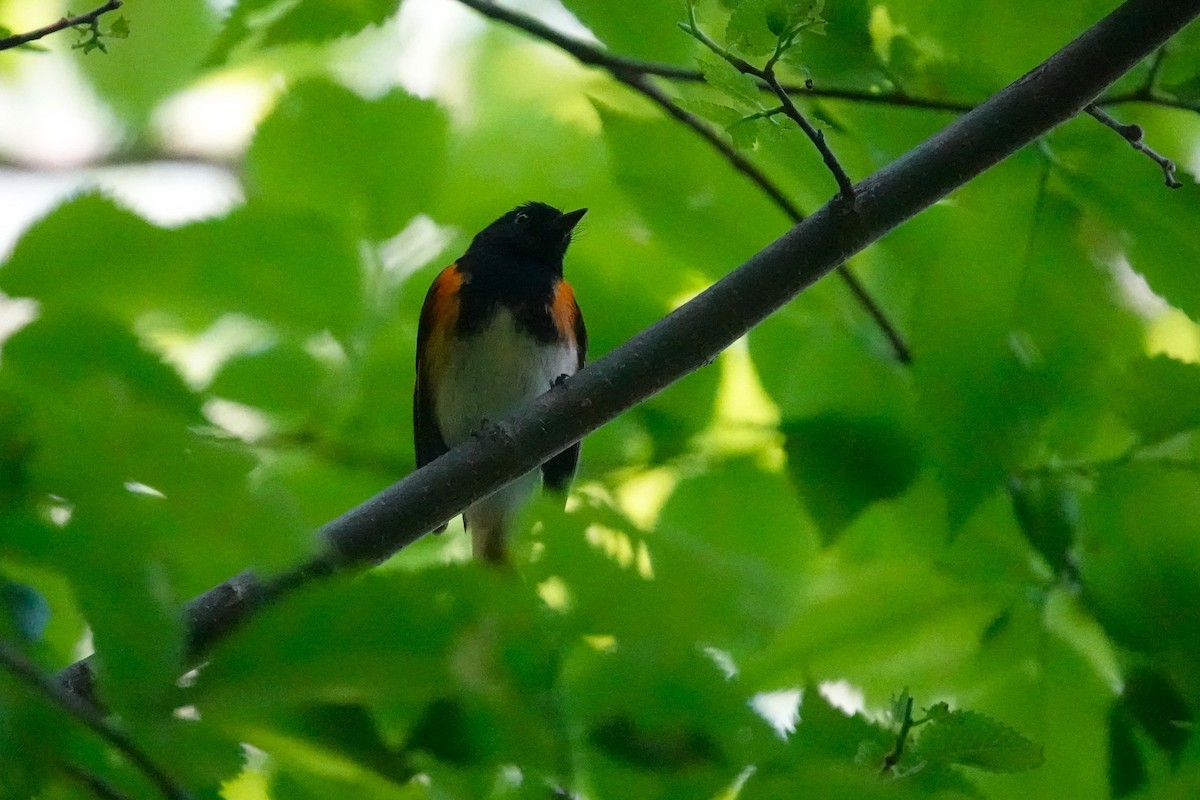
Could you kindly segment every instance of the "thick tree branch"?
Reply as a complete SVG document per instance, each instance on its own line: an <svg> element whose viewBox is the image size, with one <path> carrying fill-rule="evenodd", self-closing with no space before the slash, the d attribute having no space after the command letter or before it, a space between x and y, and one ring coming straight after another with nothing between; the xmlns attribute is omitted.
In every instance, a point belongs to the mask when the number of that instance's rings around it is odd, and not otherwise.
<svg viewBox="0 0 1200 800"><path fill-rule="evenodd" d="M1036 68L887 167L857 185L855 214L836 198L685 305L507 419L480 434L333 521L322 530L326 552L275 581L243 592L244 599L219 586L203 597L232 596L231 603L217 603L216 626L201 601L194 604L187 620L192 631L227 631L262 604L332 572L371 565L410 544L469 505L530 470L626 410L706 364L748 330L847 259L987 169L1080 112L1108 86L1200 13L1200 0L1130 0ZM87 672L86 666L75 665L68 672Z"/></svg>
<svg viewBox="0 0 1200 800"><path fill-rule="evenodd" d="M6 642L0 640L0 665L51 703L59 707L86 726L118 751L144 774L156 787L162 795L170 800L186 800L190 796L135 743L126 735L105 721L95 707L76 694L65 690L58 682Z"/></svg>
<svg viewBox="0 0 1200 800"><path fill-rule="evenodd" d="M1136 150L1143 153L1160 167L1164 175L1165 183L1169 188L1176 189L1180 188L1184 185L1175 177L1176 167L1173 161L1160 154L1144 142L1144 131L1140 125L1121 123L1105 111L1094 104L1090 104L1086 109L1088 114L1123 137Z"/></svg>
<svg viewBox="0 0 1200 800"><path fill-rule="evenodd" d="M64 17L49 25L27 33L14 35L0 39L0 51L12 49L68 28L84 25L91 25L97 22L100 16L107 13L120 8L123 4L122 0L107 0L109 1L87 13L69 17Z"/></svg>
<svg viewBox="0 0 1200 800"><path fill-rule="evenodd" d="M680 106L649 79L646 63L613 55L602 49L556 31L535 18L497 5L489 0L459 0L464 4L491 19L505 23L560 48L584 64L604 69L620 82L640 93L663 109L668 115L690 128L723 156L731 165L754 183L794 222L800 222L805 216L771 180L707 122ZM838 272L857 300L874 320L888 340L901 363L911 363L911 353L901 334L860 281L843 265L838 268Z"/></svg>

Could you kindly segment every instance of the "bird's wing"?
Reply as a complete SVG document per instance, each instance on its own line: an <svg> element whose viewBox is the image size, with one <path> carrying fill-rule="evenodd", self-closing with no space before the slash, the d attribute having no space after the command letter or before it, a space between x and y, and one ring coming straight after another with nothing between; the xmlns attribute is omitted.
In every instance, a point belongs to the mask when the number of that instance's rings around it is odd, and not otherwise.
<svg viewBox="0 0 1200 800"><path fill-rule="evenodd" d="M586 359L587 343L587 334L583 317L571 287L566 281L559 281L551 306L551 313L560 332L565 333L576 349L577 355L577 370L583 368ZM563 492L568 489L576 473L580 454L580 443L577 442L544 463L542 467L544 485L551 490Z"/></svg>
<svg viewBox="0 0 1200 800"><path fill-rule="evenodd" d="M436 420L435 408L437 388L445 365L448 340L458 319L459 289L462 283L462 275L456 265L450 265L439 274L428 291L420 314L417 345L416 376L414 389L413 412L414 438L417 468L422 467L449 450Z"/></svg>

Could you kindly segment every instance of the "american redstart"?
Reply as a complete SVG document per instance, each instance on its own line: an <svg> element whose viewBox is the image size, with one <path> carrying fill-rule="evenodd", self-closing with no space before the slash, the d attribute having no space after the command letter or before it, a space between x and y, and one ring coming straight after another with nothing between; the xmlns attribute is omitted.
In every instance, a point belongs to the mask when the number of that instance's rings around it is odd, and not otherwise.
<svg viewBox="0 0 1200 800"><path fill-rule="evenodd" d="M476 235L465 254L438 275L426 295L419 321L413 413L416 460L418 468L438 457L491 421L498 421L549 389L558 381L580 370L585 362L587 339L585 324L571 287L563 278L563 260L575 227L587 209L564 213L544 203L530 202L509 211ZM505 563L507 523L531 495L537 480L536 470L471 505L463 514L476 557L491 563ZM568 488L578 465L580 445L576 443L540 466L544 485L559 492Z"/></svg>

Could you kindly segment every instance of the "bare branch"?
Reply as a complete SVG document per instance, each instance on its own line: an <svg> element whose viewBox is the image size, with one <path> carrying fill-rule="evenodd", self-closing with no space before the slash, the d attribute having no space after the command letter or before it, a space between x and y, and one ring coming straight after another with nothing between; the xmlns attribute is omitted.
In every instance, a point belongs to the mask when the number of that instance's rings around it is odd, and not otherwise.
<svg viewBox="0 0 1200 800"><path fill-rule="evenodd" d="M406 547L474 502L523 475L626 410L703 366L762 320L852 256L964 184L1080 112L1107 87L1200 14L1200 0L1129 0L1042 64L905 155L857 185L857 214L845 214L840 203L830 202L686 304L522 409L324 526L325 553L276 580L239 593L220 587L204 594L231 598L210 614L207 603L193 602L187 620L194 644L202 649L262 606L330 574L368 566ZM80 661L67 672L87 673L86 663Z"/></svg>
<svg viewBox="0 0 1200 800"><path fill-rule="evenodd" d="M707 122L681 107L647 77L643 62L612 55L601 49L558 32L533 17L501 7L487 0L459 0L464 4L487 17L515 27L564 50L582 63L604 69L620 82L640 93L663 109L668 115L690 128L714 148L738 171L749 179L796 223L804 219L803 213L770 178L739 152ZM888 340L899 362L906 364L912 363L912 355L902 335L862 283L843 265L838 268L839 275Z"/></svg>
<svg viewBox="0 0 1200 800"><path fill-rule="evenodd" d="M95 733L123 755L147 777L168 800L188 800L189 794L161 768L135 743L125 734L108 723L95 708L78 695L66 690L51 676L47 674L8 643L0 640L0 665L47 700L65 711Z"/></svg>
<svg viewBox="0 0 1200 800"><path fill-rule="evenodd" d="M1134 149L1143 153L1157 164L1163 172L1166 186L1173 189L1181 188L1183 184L1175 178L1176 167L1174 162L1160 154L1144 142L1144 131L1140 125L1121 123L1105 111L1094 104L1090 104L1085 110L1088 114L1126 139Z"/></svg>
<svg viewBox="0 0 1200 800"><path fill-rule="evenodd" d="M27 33L14 35L0 39L0 51L12 49L60 31L77 26L95 24L102 15L120 8L123 4L122 0L109 0L105 3L89 12L75 16L64 17L49 25Z"/></svg>

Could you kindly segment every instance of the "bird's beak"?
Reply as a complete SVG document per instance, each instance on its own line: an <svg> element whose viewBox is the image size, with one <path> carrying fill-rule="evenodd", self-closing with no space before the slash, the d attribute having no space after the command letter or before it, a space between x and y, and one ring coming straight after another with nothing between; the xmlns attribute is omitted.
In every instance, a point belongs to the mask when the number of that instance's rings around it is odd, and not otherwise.
<svg viewBox="0 0 1200 800"><path fill-rule="evenodd" d="M560 215L558 219L554 221L554 227L560 232L564 238L570 235L571 232L586 213L587 209L584 208L564 213Z"/></svg>

